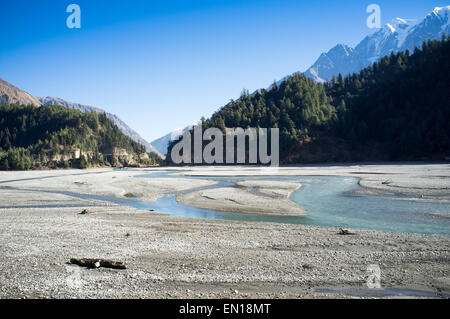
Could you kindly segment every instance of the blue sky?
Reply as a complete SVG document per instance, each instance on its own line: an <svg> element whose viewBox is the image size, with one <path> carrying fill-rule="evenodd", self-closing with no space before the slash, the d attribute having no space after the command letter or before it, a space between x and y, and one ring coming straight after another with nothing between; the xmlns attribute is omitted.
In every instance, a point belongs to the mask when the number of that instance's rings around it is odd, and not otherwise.
<svg viewBox="0 0 450 319"><path fill-rule="evenodd" d="M91 0L0 0L0 77L35 96L55 96L71 101L100 107L119 116L145 138L150 141L176 129L195 122L202 116L207 117L231 99L239 97L241 89L255 90L296 71L304 71L325 51L340 43L355 46L366 34L374 32L366 27L366 7L373 2L381 6L383 24L396 17L409 18L422 18L435 7L449 4L441 1L348 0L336 1L268 0L161 0L157 1ZM81 29L68 29L66 7L73 2L81 7Z"/></svg>

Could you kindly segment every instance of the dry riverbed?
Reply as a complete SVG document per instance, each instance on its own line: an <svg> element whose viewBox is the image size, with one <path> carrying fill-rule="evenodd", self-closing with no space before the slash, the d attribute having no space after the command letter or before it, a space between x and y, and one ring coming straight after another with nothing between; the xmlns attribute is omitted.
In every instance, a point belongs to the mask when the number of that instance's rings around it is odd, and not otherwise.
<svg viewBox="0 0 450 319"><path fill-rule="evenodd" d="M367 266L377 264L381 269L381 284L383 288L415 289L443 296L450 293L450 242L449 237L375 231L351 230L357 235L339 236L336 228L181 218L117 205L99 200L74 197L64 191L85 194L123 196L129 193L151 202L166 193L216 184L207 179L169 178L141 179L133 177L146 173L158 171L141 169L123 170L100 169L87 171L74 171L0 172L0 298L7 298L179 298L183 297L194 298L301 298L343 297L342 295L319 293L317 289L343 289L366 290ZM438 198L450 198L449 183L450 165L355 165L292 167L277 170L278 175L330 175L357 176L361 178L361 184L376 192L400 192ZM253 196L286 200L294 186L246 182L236 188ZM261 170L256 168L181 168L178 174L215 175L261 175ZM128 269L87 269L67 264L71 258L102 258L126 262ZM84 207L90 212L84 215L79 214Z"/></svg>

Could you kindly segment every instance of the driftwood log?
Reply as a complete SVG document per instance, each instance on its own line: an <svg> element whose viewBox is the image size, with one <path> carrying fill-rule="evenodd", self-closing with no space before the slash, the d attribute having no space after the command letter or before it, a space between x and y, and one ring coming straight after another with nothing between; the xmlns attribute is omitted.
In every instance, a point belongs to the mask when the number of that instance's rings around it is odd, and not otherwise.
<svg viewBox="0 0 450 319"><path fill-rule="evenodd" d="M85 209L79 214L82 215L86 215L94 212L92 212L92 211Z"/></svg>
<svg viewBox="0 0 450 319"><path fill-rule="evenodd" d="M341 228L339 228L338 234L341 235L354 235L354 233L352 233L349 231L345 229Z"/></svg>
<svg viewBox="0 0 450 319"><path fill-rule="evenodd" d="M75 264L83 267L92 268L100 268L100 267L116 269L126 269L127 267L123 262L119 262L103 259L88 259L84 258L80 259L73 258L69 260L71 264Z"/></svg>

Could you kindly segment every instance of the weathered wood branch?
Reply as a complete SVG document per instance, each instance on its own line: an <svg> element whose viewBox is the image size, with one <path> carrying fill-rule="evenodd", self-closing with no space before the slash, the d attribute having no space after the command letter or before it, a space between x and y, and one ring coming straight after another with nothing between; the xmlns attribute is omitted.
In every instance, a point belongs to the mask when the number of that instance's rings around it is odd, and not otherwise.
<svg viewBox="0 0 450 319"><path fill-rule="evenodd" d="M341 228L339 228L338 234L341 235L354 235L356 234L352 233L349 231L345 229Z"/></svg>
<svg viewBox="0 0 450 319"><path fill-rule="evenodd" d="M84 258L80 259L73 258L69 260L71 264L75 264L83 267L94 268L100 268L100 267L116 269L125 269L128 267L122 262L118 262L110 260L102 259L88 259Z"/></svg>

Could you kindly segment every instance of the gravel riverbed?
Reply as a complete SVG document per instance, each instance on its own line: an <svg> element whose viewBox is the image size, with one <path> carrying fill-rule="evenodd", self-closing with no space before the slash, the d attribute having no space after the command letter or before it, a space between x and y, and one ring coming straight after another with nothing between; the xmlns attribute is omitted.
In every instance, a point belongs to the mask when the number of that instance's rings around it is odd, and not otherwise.
<svg viewBox="0 0 450 319"><path fill-rule="evenodd" d="M150 170L122 170L101 169L86 171L0 172L0 298L298 298L351 297L347 294L334 294L325 289L341 291L355 290L361 292L367 291L368 266L375 264L381 268L381 287L419 290L440 298L450 294L450 239L443 236L372 231L353 229L355 235L343 236L337 234L338 228L279 224L181 218L122 206L99 200L78 198L55 192L64 190L78 193L121 196L131 192L151 201L169 192L215 184L209 180L178 178L137 179L132 177L145 173ZM295 171L299 174L350 175L354 172L360 171L361 184L373 184L371 190L423 192L426 196L449 197L448 165L420 165L420 172L416 166L337 166L332 173L330 167L286 168L285 174ZM70 258L102 258L125 262L129 268L122 270L101 268L87 269L68 264ZM209 169L180 169L179 174L208 174ZM228 174L249 173L247 168L237 168ZM390 172L388 176L378 176L379 170ZM390 187L379 182L391 178ZM80 215L83 207L88 209L89 214Z"/></svg>

